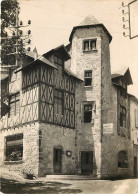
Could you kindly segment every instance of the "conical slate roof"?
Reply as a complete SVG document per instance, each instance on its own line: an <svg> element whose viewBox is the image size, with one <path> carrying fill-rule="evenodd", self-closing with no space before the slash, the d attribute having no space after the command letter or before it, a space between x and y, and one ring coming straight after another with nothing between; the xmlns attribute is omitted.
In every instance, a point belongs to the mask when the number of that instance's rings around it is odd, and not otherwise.
<svg viewBox="0 0 138 194"><path fill-rule="evenodd" d="M86 17L79 25L80 26L90 25L99 24L98 20L92 15L90 15Z"/></svg>
<svg viewBox="0 0 138 194"><path fill-rule="evenodd" d="M106 28L103 24L98 22L98 20L92 15L87 16L78 26L73 27L72 31L70 35L69 40L71 43L73 35L76 30L81 28L90 27L102 27L105 32L107 35L109 39L109 43L110 41L111 43L112 37Z"/></svg>

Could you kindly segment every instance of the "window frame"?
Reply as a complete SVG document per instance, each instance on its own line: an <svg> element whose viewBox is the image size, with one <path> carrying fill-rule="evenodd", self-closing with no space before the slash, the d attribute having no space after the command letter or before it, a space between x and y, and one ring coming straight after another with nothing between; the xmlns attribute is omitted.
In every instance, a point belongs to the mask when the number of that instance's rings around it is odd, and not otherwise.
<svg viewBox="0 0 138 194"><path fill-rule="evenodd" d="M55 70L55 74L59 74L57 75L59 76L63 76L63 69L64 60L56 55L55 54L53 58L54 62L54 65L58 68L56 69ZM59 72L59 67L62 68L62 70L60 74L59 75L60 70ZM61 60L61 63L60 63L57 61ZM55 59L56 59L56 60L55 61ZM57 73L57 72L58 72L59 73Z"/></svg>
<svg viewBox="0 0 138 194"><path fill-rule="evenodd" d="M84 103L83 106L83 123L91 123L92 123L93 109L93 104L91 103ZM91 116L89 117L91 117L89 122L87 121L89 120L86 121L85 117L87 116L85 115L89 113L91 113ZM88 106L90 107L91 105L91 109L85 110L85 107Z"/></svg>
<svg viewBox="0 0 138 194"><path fill-rule="evenodd" d="M8 117L13 117L17 115L20 111L20 92L18 92L9 96L9 108L10 108L9 112ZM11 103L13 105L14 103L14 114L11 114ZM12 97L14 97L14 100L11 101ZM17 103L19 103L18 107L17 104Z"/></svg>
<svg viewBox="0 0 138 194"><path fill-rule="evenodd" d="M97 51L97 38L92 38L94 39L84 39L83 42L83 52L86 52ZM88 49L85 48L85 43L88 42ZM96 44L95 45L94 49L92 49L92 45L91 47L92 43Z"/></svg>
<svg viewBox="0 0 138 194"><path fill-rule="evenodd" d="M85 70L84 73L84 86L87 87L91 87L92 85L92 80L93 82L92 77L93 71L91 70ZM86 85L86 80L87 80L90 79L91 80L91 84L90 85ZM91 73L91 76L86 76L86 73Z"/></svg>
<svg viewBox="0 0 138 194"><path fill-rule="evenodd" d="M62 90L56 89L54 91L54 114L63 115L64 113L64 95ZM62 107L61 108L61 113L57 112L59 111L56 112L55 107L55 103L56 105L55 100L58 100L59 101L60 99ZM57 95L55 95L57 91L58 94L60 92L61 93L61 97L60 97ZM58 109L59 103L57 103L57 111Z"/></svg>
<svg viewBox="0 0 138 194"><path fill-rule="evenodd" d="M20 134L16 134L8 136L5 137L6 142L5 151L5 161L8 162L19 162L23 160L23 133L18 133ZM10 155L9 152L12 152ZM9 145L12 144L14 145Z"/></svg>
<svg viewBox="0 0 138 194"><path fill-rule="evenodd" d="M118 157L117 156L118 162L118 168L128 168L128 156L126 151L124 150L122 150L118 152ZM120 153L121 154L123 155L124 154L123 158L124 156L124 160L122 163L121 159L122 161L122 158L119 158Z"/></svg>

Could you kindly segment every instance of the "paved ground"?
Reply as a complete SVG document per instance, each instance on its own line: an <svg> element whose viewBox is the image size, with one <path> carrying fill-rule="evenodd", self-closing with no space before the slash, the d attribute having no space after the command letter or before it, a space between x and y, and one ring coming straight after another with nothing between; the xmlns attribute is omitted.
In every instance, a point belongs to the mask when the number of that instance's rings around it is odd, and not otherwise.
<svg viewBox="0 0 138 194"><path fill-rule="evenodd" d="M113 181L109 180L60 180L56 180L48 178L41 178L34 180L28 180L24 179L21 175L16 172L11 171L4 168L0 168L0 178L1 176L0 183L0 192L12 194L23 194L21 193L30 194L134 194L138 193L138 179L133 179L117 180Z"/></svg>
<svg viewBox="0 0 138 194"><path fill-rule="evenodd" d="M71 180L49 181L43 178L38 179L40 180L30 181L27 183L23 182L11 181L5 179L1 179L1 191L4 193L8 193L21 194L23 193L28 194L32 193L33 194L40 194L38 193L45 194L135 194L138 190L138 179L134 179L118 180L114 181L104 180Z"/></svg>

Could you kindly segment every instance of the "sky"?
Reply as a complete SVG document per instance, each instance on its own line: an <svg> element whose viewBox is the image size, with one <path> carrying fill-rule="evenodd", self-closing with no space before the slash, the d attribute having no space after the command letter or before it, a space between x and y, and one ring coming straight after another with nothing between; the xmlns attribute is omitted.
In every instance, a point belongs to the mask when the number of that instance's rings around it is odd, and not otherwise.
<svg viewBox="0 0 138 194"><path fill-rule="evenodd" d="M121 0L20 0L20 19L26 24L29 19L30 19L32 23L29 27L32 33L31 39L32 43L30 46L33 51L35 45L39 54L43 54L49 50L58 46L62 44L67 45L69 42L69 37L73 27L81 23L87 15L92 15L101 23L103 23L110 33L112 35L113 39L110 45L110 51L111 71L114 72L119 69L125 67L129 67L133 81L133 85L129 86L128 92L134 95L138 98L138 37L134 38L130 40L127 35L129 34L128 30L123 28L124 24L126 28L128 27L128 21L125 22L122 21L123 14L122 13L122 9ZM131 4L131 10L130 8L131 18L131 28L132 32L131 35L134 36L138 34L138 0L135 3ZM128 20L128 8L124 6L124 19ZM133 0L124 0L125 6ZM122 36L125 31L126 37ZM24 28L24 32L28 30Z"/></svg>

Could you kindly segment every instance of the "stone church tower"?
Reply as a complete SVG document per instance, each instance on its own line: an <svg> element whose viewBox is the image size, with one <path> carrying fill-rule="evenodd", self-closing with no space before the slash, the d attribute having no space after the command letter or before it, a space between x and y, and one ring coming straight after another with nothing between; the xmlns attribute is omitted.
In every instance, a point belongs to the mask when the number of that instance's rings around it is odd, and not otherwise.
<svg viewBox="0 0 138 194"><path fill-rule="evenodd" d="M111 79L110 60L110 56L109 45L112 39L110 34L103 24L99 23L93 16L87 16L84 20L80 25L74 27L72 31L69 39L71 44L70 48L71 60L71 70L81 78L84 82L82 88L77 88L76 94L76 98L79 99L80 103L78 106L76 103L76 123L77 131L76 140L77 148L76 152L78 164L78 172L82 172L87 173L93 171L93 175L97 175L101 178L101 157L103 129L103 124L110 123L111 97ZM93 167L90 167L89 164L93 160Z"/></svg>

